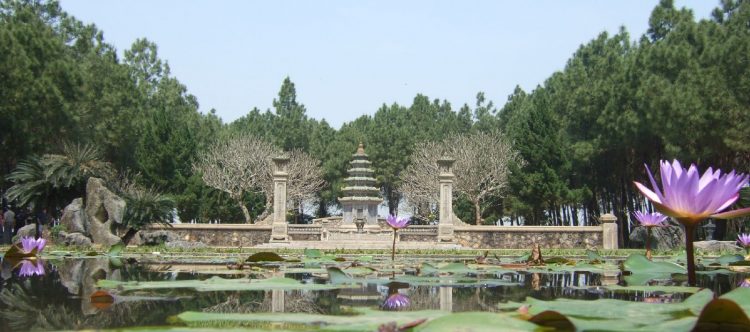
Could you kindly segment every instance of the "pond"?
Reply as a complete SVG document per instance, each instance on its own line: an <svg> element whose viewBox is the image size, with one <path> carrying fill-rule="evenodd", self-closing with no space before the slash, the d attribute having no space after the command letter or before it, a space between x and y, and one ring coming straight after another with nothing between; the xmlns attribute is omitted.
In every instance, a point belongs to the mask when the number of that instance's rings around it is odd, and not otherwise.
<svg viewBox="0 0 750 332"><path fill-rule="evenodd" d="M618 313L626 303L639 313L648 324L682 322L687 331L711 297L733 293L747 276L742 270L731 267L741 259L731 255L704 260L706 270L699 274L699 288L683 287L684 275L680 273L679 257L650 261L637 254L627 258L604 258L592 253L587 257L550 259L545 266L524 266L525 257L399 256L393 264L388 256L368 255L336 256L307 250L305 254L280 257L270 253L240 256L203 255L180 255L88 256L65 253L53 253L35 261L19 262L3 261L0 285L0 329L4 331L92 329L148 326L153 328L196 327L218 328L235 327L294 330L327 329L363 330L392 329L428 320L414 329L423 328L441 319L455 322L500 319L509 327L527 331L544 324L530 319L549 309L566 315L578 329L603 320L616 321L613 330L642 326ZM461 312L487 316L462 318ZM609 318L604 309L614 311Z"/></svg>

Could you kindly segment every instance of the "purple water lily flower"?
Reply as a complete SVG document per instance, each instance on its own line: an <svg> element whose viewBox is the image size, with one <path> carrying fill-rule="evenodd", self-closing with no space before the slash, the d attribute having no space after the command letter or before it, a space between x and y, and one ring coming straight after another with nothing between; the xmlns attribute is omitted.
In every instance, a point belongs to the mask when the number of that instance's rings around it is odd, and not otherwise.
<svg viewBox="0 0 750 332"><path fill-rule="evenodd" d="M20 264L21 264L18 274L21 277L27 277L36 275L41 276L45 274L44 262L40 261L22 260Z"/></svg>
<svg viewBox="0 0 750 332"><path fill-rule="evenodd" d="M648 227L657 227L664 226L664 220L665 222L667 217L659 213L645 213L638 211L633 213L634 217L638 220L641 226Z"/></svg>
<svg viewBox="0 0 750 332"><path fill-rule="evenodd" d="M408 218L398 218L394 215L389 215L386 220L389 226L390 226L394 229L400 229L404 228L408 226L409 220Z"/></svg>
<svg viewBox="0 0 750 332"><path fill-rule="evenodd" d="M641 225L646 228L647 234L645 243L646 247L646 256L650 261L652 258L651 246L650 244L652 229L654 227L659 227L664 226L664 222L667 217L659 213L645 213L638 211L633 213L634 217L638 220Z"/></svg>
<svg viewBox="0 0 750 332"><path fill-rule="evenodd" d="M722 175L720 170L714 170L710 168L701 176L696 166L692 164L687 170L682 167L679 161L675 160L671 163L661 160L660 165L662 188L659 188L647 165L646 168L653 190L638 182L634 183L642 194L648 198L657 209L664 214L675 218L683 224L696 224L707 218L729 219L750 214L750 208L721 212L731 206L739 197L739 190L748 183L748 175L732 172Z"/></svg>
<svg viewBox="0 0 750 332"><path fill-rule="evenodd" d="M408 308L410 305L410 299L406 296L399 293L396 293L389 296L384 302L381 307L383 310L394 311L402 310Z"/></svg>
<svg viewBox="0 0 750 332"><path fill-rule="evenodd" d="M750 278L745 278L739 283L738 287L749 288L750 288Z"/></svg>
<svg viewBox="0 0 750 332"><path fill-rule="evenodd" d="M37 254L41 252L44 248L46 244L46 240L42 238L36 239L32 237L23 237L21 240L21 248L26 254L31 253L36 248Z"/></svg>
<svg viewBox="0 0 750 332"><path fill-rule="evenodd" d="M666 215L673 217L685 227L688 279L689 286L696 283L693 244L694 228L702 221L708 218L728 219L746 215L750 215L750 208L722 212L736 202L739 197L739 190L748 184L748 175L732 172L722 175L720 170L714 170L710 168L701 176L696 166L692 164L688 169L684 169L678 161L674 160L671 164L666 161L660 161L661 187L660 189L647 165L646 167L649 178L653 188L651 189L638 182L634 182L639 191L648 199L649 199L657 210Z"/></svg>
<svg viewBox="0 0 750 332"><path fill-rule="evenodd" d="M738 234L738 238L737 242L743 247L746 248L750 247L750 234L740 234L739 236Z"/></svg>
<svg viewBox="0 0 750 332"><path fill-rule="evenodd" d="M386 220L389 226L391 226L393 230L393 234L392 257L392 261L396 260L395 259L395 248L396 244L397 234L396 235L397 230L402 229L408 226L409 220L408 218L398 218L394 215L389 215Z"/></svg>

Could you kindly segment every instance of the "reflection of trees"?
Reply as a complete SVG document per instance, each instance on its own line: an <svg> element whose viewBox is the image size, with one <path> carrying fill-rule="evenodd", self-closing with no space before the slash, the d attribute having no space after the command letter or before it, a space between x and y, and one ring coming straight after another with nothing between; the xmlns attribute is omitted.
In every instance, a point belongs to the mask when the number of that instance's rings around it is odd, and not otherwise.
<svg viewBox="0 0 750 332"><path fill-rule="evenodd" d="M5 281L5 285L0 293L0 316L4 322L0 325L0 329L14 331L71 329L76 327L76 318L78 314L75 308L77 301L70 298L66 287L60 282L59 273L53 266L46 266L47 275L18 279L10 279Z"/></svg>
<svg viewBox="0 0 750 332"><path fill-rule="evenodd" d="M237 292L228 294L224 300L212 306L205 307L200 310L204 312L223 313L241 313L264 312L272 312L273 296L279 296L272 291L266 291L264 292ZM297 313L326 314L327 312L317 303L318 297L318 292L302 291L293 290L284 292L284 312Z"/></svg>

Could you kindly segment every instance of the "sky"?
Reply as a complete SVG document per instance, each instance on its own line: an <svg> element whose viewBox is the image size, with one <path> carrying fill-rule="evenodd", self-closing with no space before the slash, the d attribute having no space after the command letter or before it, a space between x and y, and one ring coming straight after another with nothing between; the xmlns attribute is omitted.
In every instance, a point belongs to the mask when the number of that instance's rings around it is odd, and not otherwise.
<svg viewBox="0 0 750 332"><path fill-rule="evenodd" d="M121 55L138 38L147 38L157 44L159 57L168 62L172 72L199 101L201 113L214 109L226 124L246 114L253 108L270 109L285 77L289 76L296 86L298 101L306 106L308 116L325 120L335 128L364 114L374 114L381 105L396 103L408 106L418 93L450 102L455 111L466 103L473 106L477 92L484 91L486 97L501 107L517 85L528 91L543 83L553 72L561 70L578 47L605 31L613 35L623 25L635 41L647 30L649 14L659 1L632 0L444 1L333 1L258 1L138 0L120 1L98 0L61 0L62 9L85 23L93 23L104 32L105 41L115 46ZM676 6L691 8L697 18L707 18L719 0L675 0Z"/></svg>

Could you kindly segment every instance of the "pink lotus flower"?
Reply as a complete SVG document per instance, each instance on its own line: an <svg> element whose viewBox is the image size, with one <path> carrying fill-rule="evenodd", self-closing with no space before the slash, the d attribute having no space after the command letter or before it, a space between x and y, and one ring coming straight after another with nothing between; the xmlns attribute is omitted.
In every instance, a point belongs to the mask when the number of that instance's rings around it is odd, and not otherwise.
<svg viewBox="0 0 750 332"><path fill-rule="evenodd" d="M386 220L389 226L390 226L394 229L400 229L404 228L408 226L409 220L408 218L398 218L393 215L389 215Z"/></svg>
<svg viewBox="0 0 750 332"><path fill-rule="evenodd" d="M681 224L696 224L707 218L729 219L750 214L750 208L721 212L731 206L739 197L739 190L748 183L748 175L732 172L722 175L720 170L714 170L710 168L701 176L696 166L692 164L687 170L682 167L678 160L674 160L671 165L668 161L661 161L660 165L662 188L660 189L651 173L650 169L646 166L653 191L639 182L634 182L640 192L650 200L656 209L664 214L676 218Z"/></svg>
<svg viewBox="0 0 750 332"><path fill-rule="evenodd" d="M381 307L383 310L394 311L402 310L408 308L410 305L410 299L406 296L399 293L396 293L389 296L382 305Z"/></svg>
<svg viewBox="0 0 750 332"><path fill-rule="evenodd" d="M648 227L657 227L664 226L664 222L667 217L659 213L645 213L638 211L633 213L634 217L638 220L641 226Z"/></svg>
<svg viewBox="0 0 750 332"><path fill-rule="evenodd" d="M18 275L22 277L27 277L36 275L40 276L45 274L45 270L43 261L37 261L33 262L29 260L22 260L20 264L21 265L19 270Z"/></svg>
<svg viewBox="0 0 750 332"><path fill-rule="evenodd" d="M46 240L42 238L36 239L32 237L23 237L21 240L21 248L25 254L30 254L35 248L38 255L44 248L46 244Z"/></svg>

